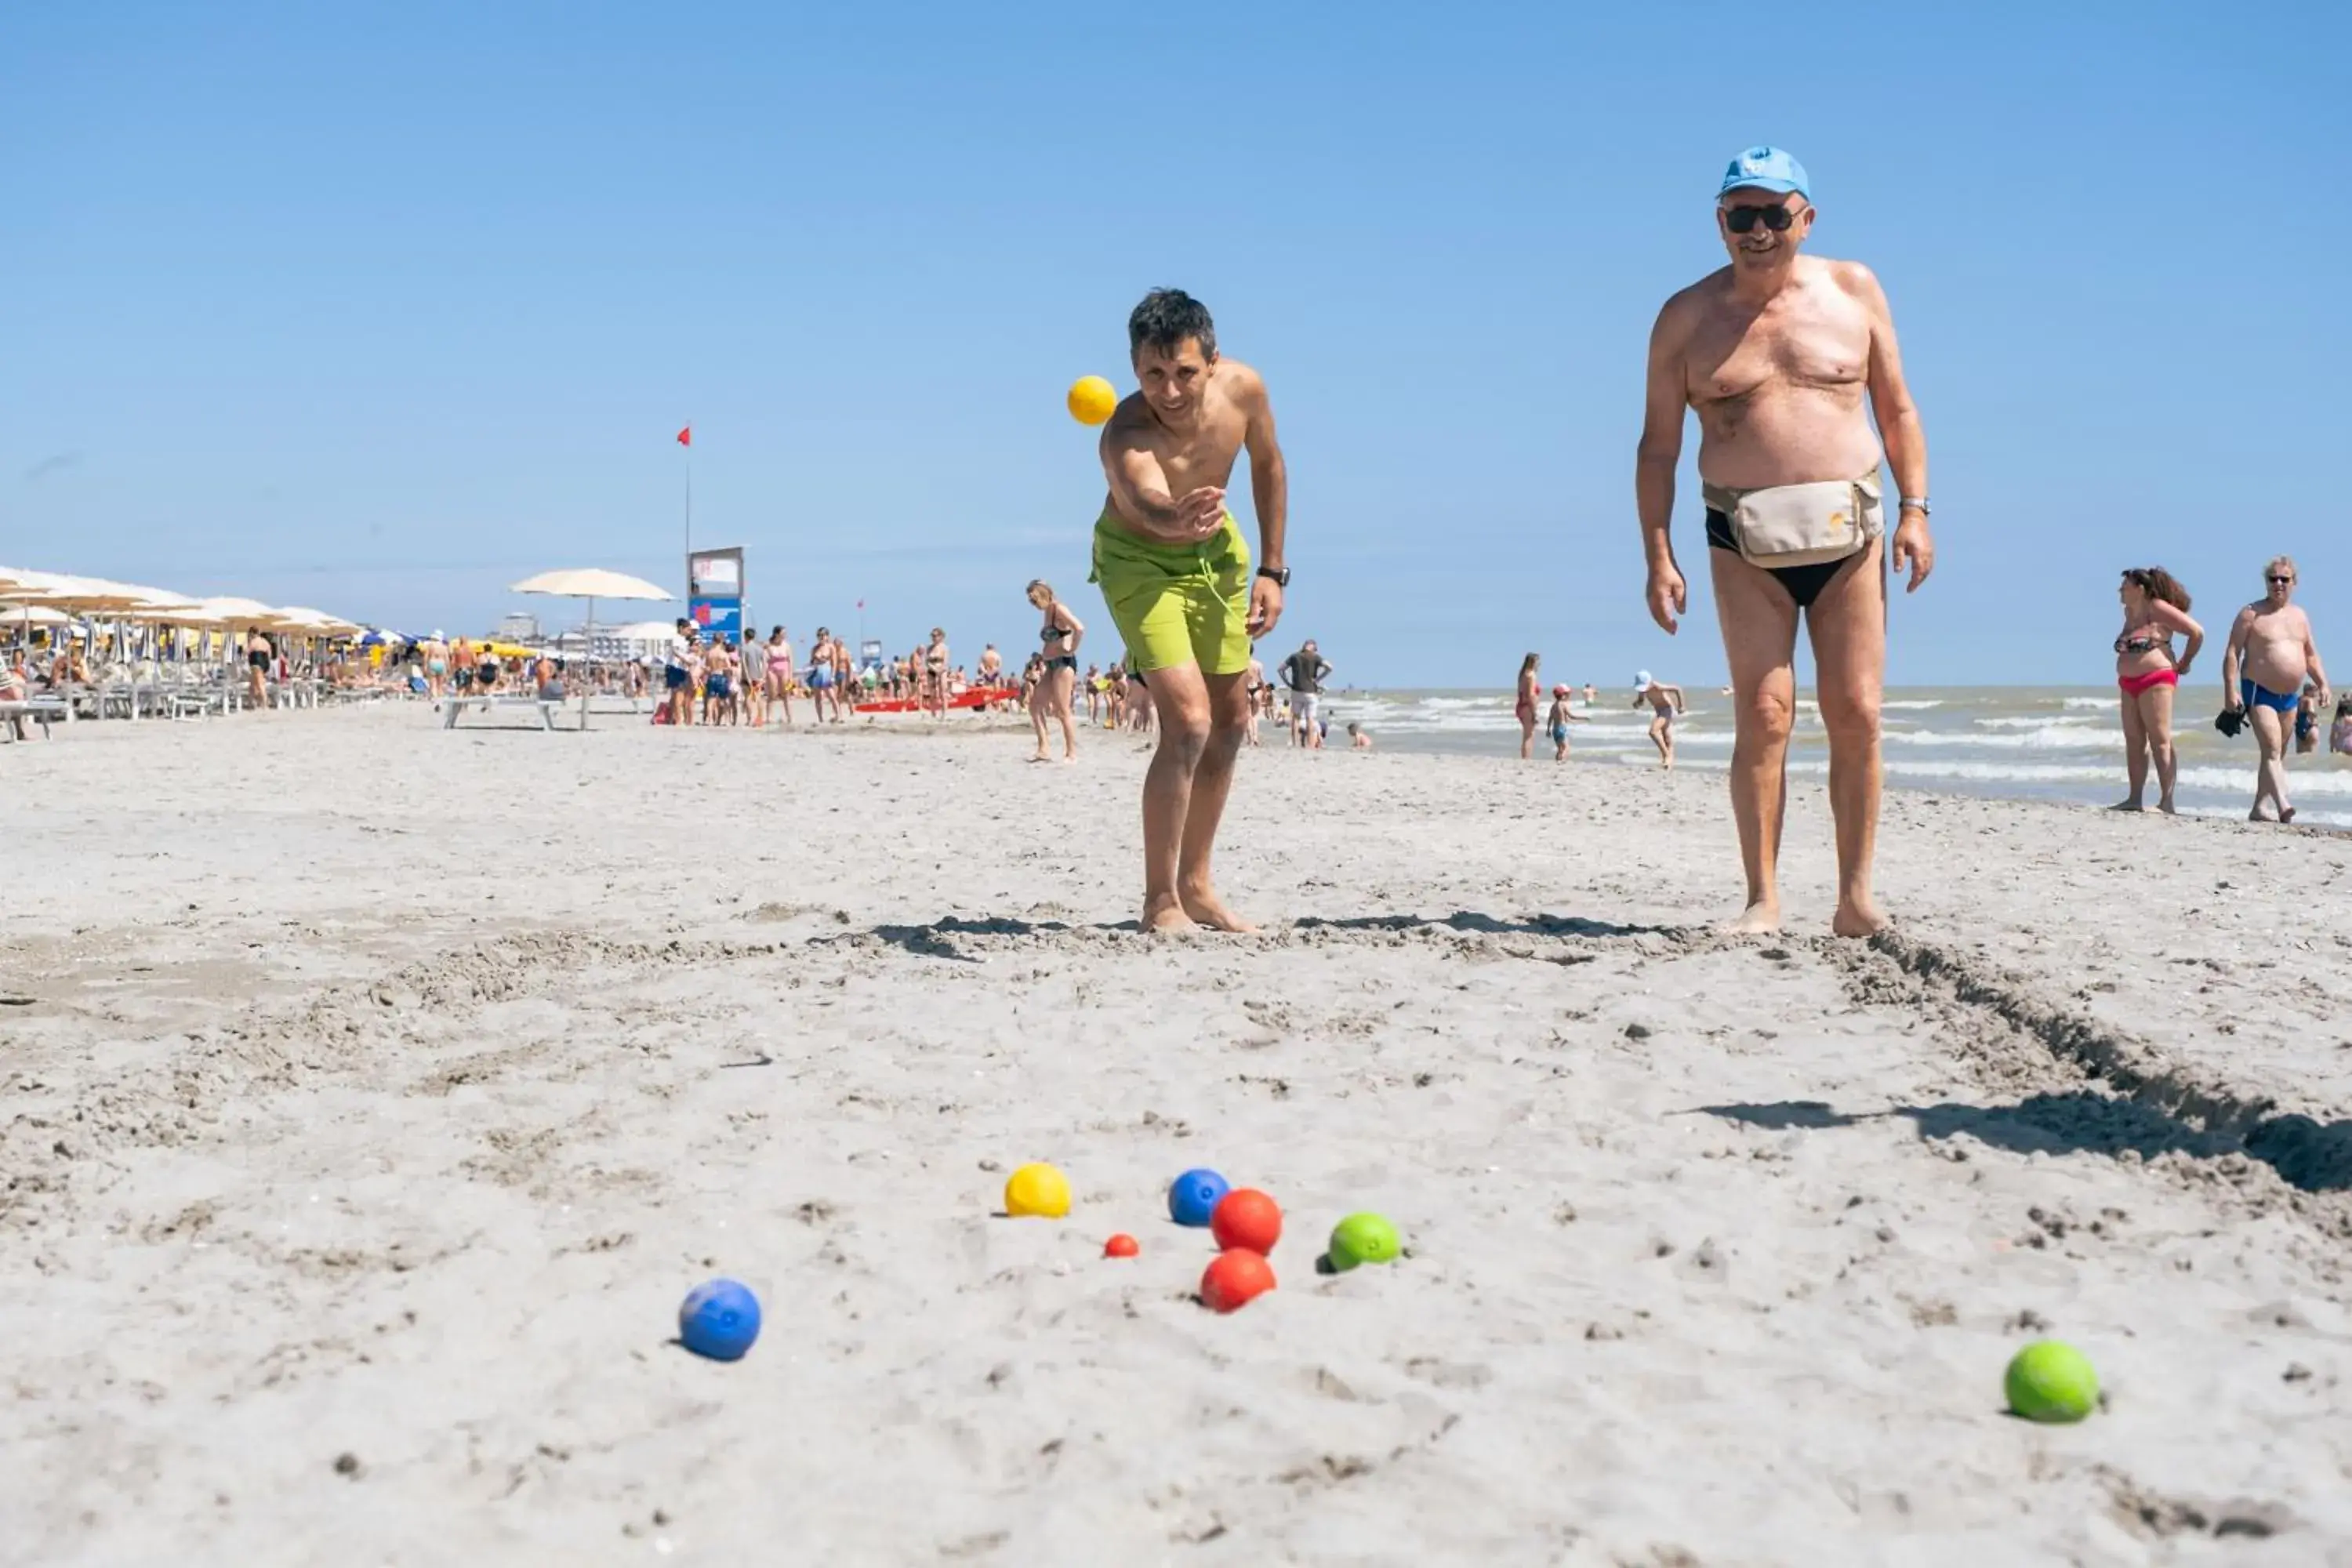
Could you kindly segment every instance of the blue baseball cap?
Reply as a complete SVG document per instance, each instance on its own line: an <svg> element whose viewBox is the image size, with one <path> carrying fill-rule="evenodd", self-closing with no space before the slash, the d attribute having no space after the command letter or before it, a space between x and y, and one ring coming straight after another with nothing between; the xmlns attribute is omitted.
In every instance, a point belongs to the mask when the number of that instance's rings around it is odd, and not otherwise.
<svg viewBox="0 0 2352 1568"><path fill-rule="evenodd" d="M1769 146L1759 145L1745 150L1731 160L1726 173L1718 195L1742 188L1759 189L1775 194L1797 194L1810 198L1809 179L1803 165L1789 152Z"/></svg>

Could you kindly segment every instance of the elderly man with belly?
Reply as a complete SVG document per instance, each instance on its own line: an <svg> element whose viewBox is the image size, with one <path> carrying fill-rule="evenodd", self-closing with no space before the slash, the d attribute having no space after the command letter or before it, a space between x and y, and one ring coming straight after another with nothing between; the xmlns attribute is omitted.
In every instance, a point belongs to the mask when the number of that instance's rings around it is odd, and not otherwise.
<svg viewBox="0 0 2352 1568"><path fill-rule="evenodd" d="M1785 804L1785 759L1794 710L1793 648L1800 617L1805 621L1817 664L1819 709L1827 732L1839 878L1834 932L1865 936L1885 924L1871 890L1871 870L1880 789L1879 724L1885 665L1887 559L1916 591L1932 569L1925 434L1905 383L1890 309L1876 279L1862 263L1801 255L1817 216L1805 169L1785 151L1757 146L1730 161L1714 213L1730 263L1672 297L1653 328L1636 483L1651 615L1671 635L1686 609L1686 586L1668 536L1685 412L1697 416L1707 553L1737 706L1730 786L1747 884L1747 908L1732 929L1764 932L1780 928L1777 863ZM1881 441L1902 499L1888 509L1880 482ZM1890 545L1882 539L1889 509L1900 519Z"/></svg>

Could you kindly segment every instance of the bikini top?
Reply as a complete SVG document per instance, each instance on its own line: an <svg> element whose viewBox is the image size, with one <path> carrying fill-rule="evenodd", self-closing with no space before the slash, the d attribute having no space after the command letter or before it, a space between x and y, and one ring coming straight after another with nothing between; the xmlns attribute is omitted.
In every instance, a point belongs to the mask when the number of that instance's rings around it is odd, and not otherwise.
<svg viewBox="0 0 2352 1568"><path fill-rule="evenodd" d="M1049 616L1041 631L1041 641L1050 643L1065 640L1070 636L1068 630L1060 626L1051 616L1049 612Z"/></svg>
<svg viewBox="0 0 2352 1568"><path fill-rule="evenodd" d="M2113 647L2117 655L2155 651L2169 651L2170 634L2145 635L2135 637L2126 634L2116 638Z"/></svg>

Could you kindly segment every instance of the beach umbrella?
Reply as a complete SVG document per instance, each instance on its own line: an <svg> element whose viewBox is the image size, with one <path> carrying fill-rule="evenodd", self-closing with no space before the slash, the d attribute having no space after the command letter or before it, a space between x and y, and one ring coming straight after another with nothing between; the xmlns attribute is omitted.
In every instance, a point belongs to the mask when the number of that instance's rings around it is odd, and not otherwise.
<svg viewBox="0 0 2352 1568"><path fill-rule="evenodd" d="M54 626L68 623L73 617L50 606L27 602L22 605L0 606L0 619L21 626Z"/></svg>
<svg viewBox="0 0 2352 1568"><path fill-rule="evenodd" d="M640 578L603 569L565 569L541 574L509 585L510 592L584 598L587 602L587 624L593 626L594 601L599 598L668 601L677 597L667 590ZM581 682L582 727L584 731L589 722L589 682L583 678Z"/></svg>
<svg viewBox="0 0 2352 1568"><path fill-rule="evenodd" d="M128 610L143 603L142 591L126 584L59 574L25 573L10 594L20 602L34 601L59 609Z"/></svg>

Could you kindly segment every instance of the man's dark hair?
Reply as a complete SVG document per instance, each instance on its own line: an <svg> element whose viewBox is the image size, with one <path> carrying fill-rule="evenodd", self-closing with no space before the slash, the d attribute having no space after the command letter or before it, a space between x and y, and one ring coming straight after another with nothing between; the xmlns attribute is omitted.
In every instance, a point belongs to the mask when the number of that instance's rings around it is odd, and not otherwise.
<svg viewBox="0 0 2352 1568"><path fill-rule="evenodd" d="M1131 313L1129 324L1131 358L1147 345L1164 356L1172 356L1187 339L1197 340L1205 359L1214 362L1217 353L1214 325L1207 307L1180 289L1156 289L1148 293Z"/></svg>

